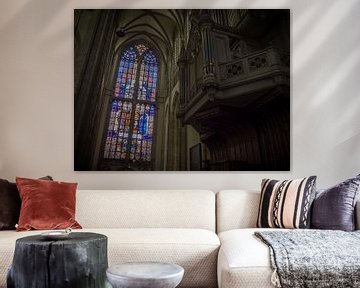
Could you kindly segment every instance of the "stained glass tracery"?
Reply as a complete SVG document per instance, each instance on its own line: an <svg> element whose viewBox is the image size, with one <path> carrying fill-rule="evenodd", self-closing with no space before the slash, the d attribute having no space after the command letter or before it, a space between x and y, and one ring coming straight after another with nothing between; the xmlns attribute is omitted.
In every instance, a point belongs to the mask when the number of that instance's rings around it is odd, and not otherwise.
<svg viewBox="0 0 360 288"><path fill-rule="evenodd" d="M126 50L121 58L119 66L117 78L115 88L115 97L127 98L131 98L134 93L135 85L136 75L138 64L138 58L135 49L131 47L127 50Z"/></svg>
<svg viewBox="0 0 360 288"><path fill-rule="evenodd" d="M148 48L143 44L138 44L137 46L136 44L136 48L138 51L139 55L142 55Z"/></svg>
<svg viewBox="0 0 360 288"><path fill-rule="evenodd" d="M121 56L115 86L114 96L111 107L109 123L106 138L104 152L104 158L109 159L116 159L134 162L137 161L151 162L151 151L153 144L156 92L158 72L158 68L157 57L153 51L143 44L137 44L126 49Z"/></svg>
<svg viewBox="0 0 360 288"><path fill-rule="evenodd" d="M155 94L157 82L158 66L157 68L156 57L153 52L150 50L145 53L142 61L140 67L138 98L140 100L144 100L154 102L155 100Z"/></svg>

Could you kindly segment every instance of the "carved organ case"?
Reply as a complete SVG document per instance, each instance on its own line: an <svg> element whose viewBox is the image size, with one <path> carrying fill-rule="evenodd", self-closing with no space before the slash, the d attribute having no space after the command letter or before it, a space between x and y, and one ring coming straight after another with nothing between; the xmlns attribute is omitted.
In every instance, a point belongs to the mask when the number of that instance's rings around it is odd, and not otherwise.
<svg viewBox="0 0 360 288"><path fill-rule="evenodd" d="M289 10L192 10L189 16L191 26L188 41L182 45L178 63L180 80L180 105L179 116L183 124L191 125L198 132L207 152L206 170L290 170L290 101Z"/></svg>

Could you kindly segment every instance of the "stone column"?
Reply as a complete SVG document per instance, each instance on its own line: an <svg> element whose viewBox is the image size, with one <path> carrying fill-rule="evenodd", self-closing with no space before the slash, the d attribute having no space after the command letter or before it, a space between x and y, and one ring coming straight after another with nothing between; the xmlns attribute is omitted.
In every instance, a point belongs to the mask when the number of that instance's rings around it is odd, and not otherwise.
<svg viewBox="0 0 360 288"><path fill-rule="evenodd" d="M187 82L188 73L187 72L187 61L184 44L183 42L182 45L180 55L177 64L179 68L179 82L180 88L179 86L180 94L180 109L184 108L186 104Z"/></svg>
<svg viewBox="0 0 360 288"><path fill-rule="evenodd" d="M212 21L210 15L206 14L201 17L199 25L200 25L201 31L202 45L202 49L204 57L203 74L204 85L216 82L215 75L215 60L214 49L213 45L214 45L211 33L212 25Z"/></svg>
<svg viewBox="0 0 360 288"><path fill-rule="evenodd" d="M102 84L111 53L111 47L115 29L115 10L102 10L100 13L92 38L93 38L90 49L88 58L84 66L84 72L79 81L78 89L75 94L75 149L74 153L75 163L75 170L79 171L86 170L93 170L92 163L96 138L98 126L101 108L104 103L103 98L103 89ZM75 59L77 56L77 52L75 48Z"/></svg>

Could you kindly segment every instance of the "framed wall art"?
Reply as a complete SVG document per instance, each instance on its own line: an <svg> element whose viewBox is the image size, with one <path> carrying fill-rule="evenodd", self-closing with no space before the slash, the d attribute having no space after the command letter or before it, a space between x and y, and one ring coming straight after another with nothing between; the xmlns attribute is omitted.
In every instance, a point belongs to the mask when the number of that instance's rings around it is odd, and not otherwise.
<svg viewBox="0 0 360 288"><path fill-rule="evenodd" d="M182 9L178 10L140 9L109 10L77 9L74 13L74 83L75 87L74 168L79 171L290 171L290 9L253 10L249 9Z"/></svg>

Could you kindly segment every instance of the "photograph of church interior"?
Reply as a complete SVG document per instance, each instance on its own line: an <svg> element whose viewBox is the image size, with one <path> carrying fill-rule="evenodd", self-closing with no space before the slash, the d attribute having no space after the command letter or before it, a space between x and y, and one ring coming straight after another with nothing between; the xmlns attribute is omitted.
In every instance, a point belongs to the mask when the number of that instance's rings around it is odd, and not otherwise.
<svg viewBox="0 0 360 288"><path fill-rule="evenodd" d="M290 171L290 9L242 9L181 9L163 10L159 9L89 10L76 9L74 22L75 60L75 171L93 170L168 171Z"/></svg>

